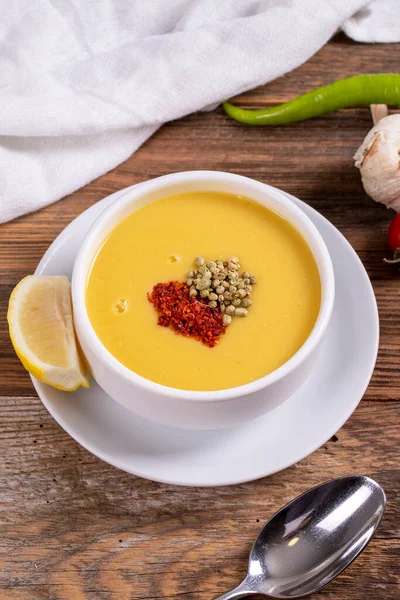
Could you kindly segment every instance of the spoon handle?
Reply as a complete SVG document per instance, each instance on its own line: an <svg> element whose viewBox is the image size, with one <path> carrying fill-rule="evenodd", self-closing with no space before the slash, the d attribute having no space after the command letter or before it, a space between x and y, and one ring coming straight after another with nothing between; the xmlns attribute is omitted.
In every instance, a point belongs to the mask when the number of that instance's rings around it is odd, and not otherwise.
<svg viewBox="0 0 400 600"><path fill-rule="evenodd" d="M238 586L232 590L214 599L217 600L238 600L236 599L247 597L247 596L257 594L256 590L249 588L246 584L246 580Z"/></svg>

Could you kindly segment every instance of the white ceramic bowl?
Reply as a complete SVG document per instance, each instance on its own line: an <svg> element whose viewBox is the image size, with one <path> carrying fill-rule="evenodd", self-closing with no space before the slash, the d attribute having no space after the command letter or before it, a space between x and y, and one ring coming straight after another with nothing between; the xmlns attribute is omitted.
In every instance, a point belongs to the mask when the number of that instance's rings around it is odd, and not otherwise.
<svg viewBox="0 0 400 600"><path fill-rule="evenodd" d="M307 216L277 189L245 177L222 172L204 171L194 171L173 174L154 179L126 192L104 211L93 224L76 257L72 279L72 294L75 324L77 335L93 376L97 382L110 396L129 409L146 418L172 426L197 429L214 429L232 426L255 418L271 410L289 398L304 382L312 370L313 363L331 316L334 300L334 275L330 256L321 235ZM307 242L316 260L320 274L322 291L319 315L310 336L296 354L275 371L251 383L229 389L212 392L187 391L163 386L140 376L123 365L105 348L93 329L86 310L85 295L88 274L93 260L102 242L118 223L140 207L166 196L192 191L216 191L246 196L266 206L288 220L301 234Z"/></svg>

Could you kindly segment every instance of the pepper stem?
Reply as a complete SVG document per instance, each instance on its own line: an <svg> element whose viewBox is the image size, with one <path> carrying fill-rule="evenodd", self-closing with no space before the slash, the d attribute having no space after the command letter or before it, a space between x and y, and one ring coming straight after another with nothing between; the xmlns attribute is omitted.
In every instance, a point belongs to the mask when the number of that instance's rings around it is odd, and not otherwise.
<svg viewBox="0 0 400 600"><path fill-rule="evenodd" d="M383 261L386 263L391 264L395 264L400 263L400 247L397 247L394 253L393 259L388 259L384 258Z"/></svg>

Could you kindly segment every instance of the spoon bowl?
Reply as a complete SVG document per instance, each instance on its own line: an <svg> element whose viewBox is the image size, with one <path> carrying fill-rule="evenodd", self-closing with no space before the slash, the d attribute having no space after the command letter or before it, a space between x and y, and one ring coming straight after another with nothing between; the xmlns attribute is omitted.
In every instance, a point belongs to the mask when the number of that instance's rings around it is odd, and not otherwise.
<svg viewBox="0 0 400 600"><path fill-rule="evenodd" d="M349 476L327 482L312 489L298 497L285 506L268 521L260 533L251 550L247 577L239 586L215 600L232 600L255 594L261 594L272 598L287 599L298 598L310 594L326 585L347 567L366 546L374 534L381 520L386 504L385 494L380 486L373 480L364 476Z"/></svg>

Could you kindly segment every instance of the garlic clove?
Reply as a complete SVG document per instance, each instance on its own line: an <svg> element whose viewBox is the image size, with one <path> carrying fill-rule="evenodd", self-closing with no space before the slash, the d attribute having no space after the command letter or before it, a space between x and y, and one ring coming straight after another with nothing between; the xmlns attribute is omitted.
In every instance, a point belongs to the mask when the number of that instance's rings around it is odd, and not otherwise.
<svg viewBox="0 0 400 600"><path fill-rule="evenodd" d="M400 213L400 113L382 118L369 132L354 156L355 165L360 171L364 188L368 195L376 201Z"/></svg>
<svg viewBox="0 0 400 600"><path fill-rule="evenodd" d="M374 125L375 125L383 118L387 116L388 116L388 108L386 104L371 104L370 107L371 113L373 120Z"/></svg>

